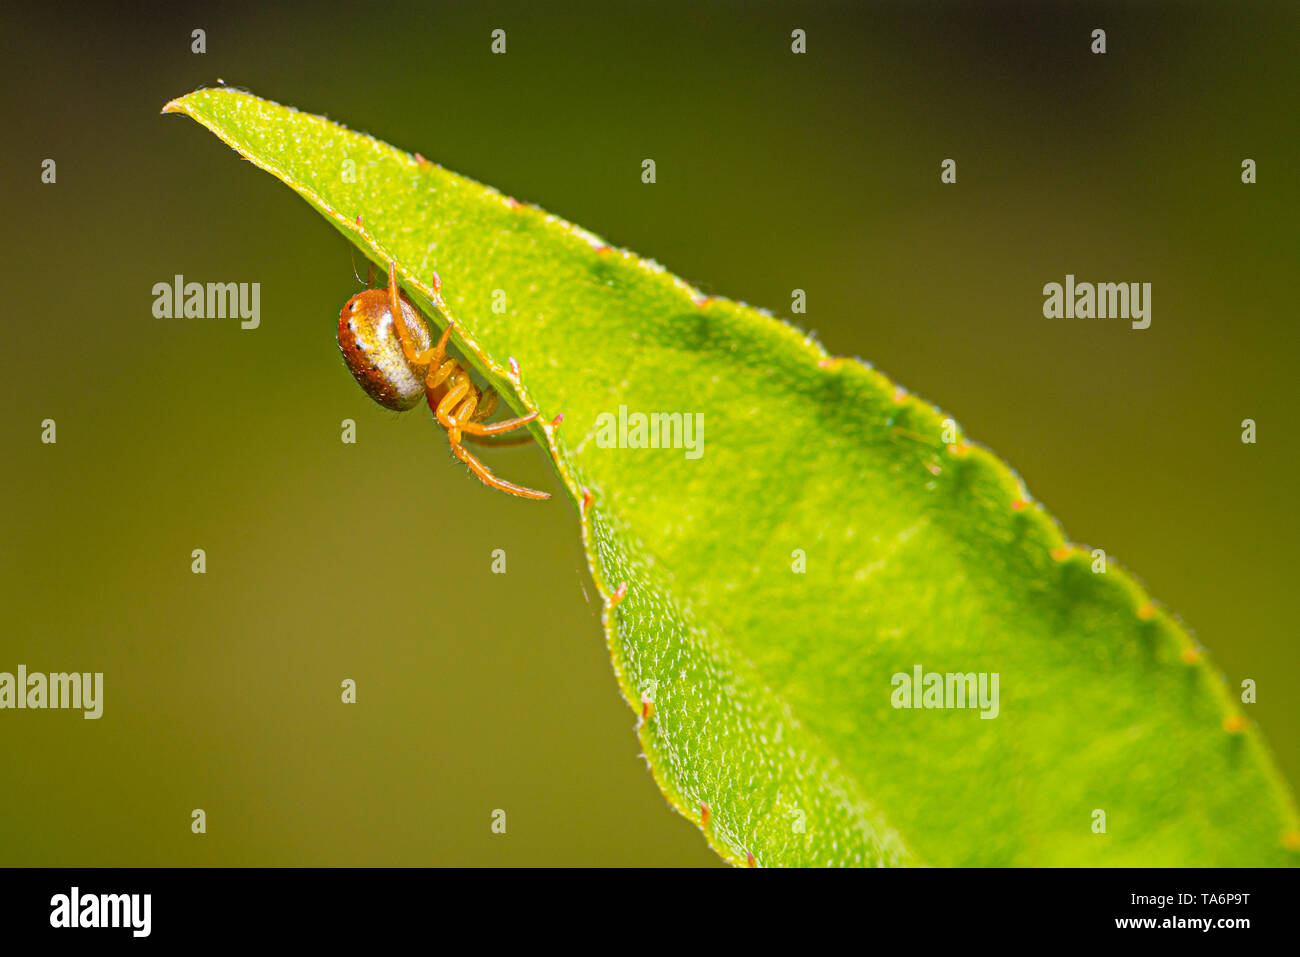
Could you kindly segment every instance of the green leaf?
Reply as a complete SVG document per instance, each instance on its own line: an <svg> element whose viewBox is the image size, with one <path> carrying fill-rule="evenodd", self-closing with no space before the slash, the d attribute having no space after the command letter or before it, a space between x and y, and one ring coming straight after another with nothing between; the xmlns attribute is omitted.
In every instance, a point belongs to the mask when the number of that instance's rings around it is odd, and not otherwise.
<svg viewBox="0 0 1300 957"><path fill-rule="evenodd" d="M454 343L517 409L564 416L562 425L535 429L576 505L595 582L605 599L608 648L655 779L676 809L698 823L719 853L734 863L888 865L1274 865L1295 863L1300 834L1295 808L1258 732L1183 626L1114 564L1098 574L1091 553L1072 545L998 457L968 442L945 416L858 361L829 358L815 342L760 310L703 294L659 267L549 214L335 123L229 89L209 89L169 103L294 189L379 265L395 259L403 288L440 324L455 323ZM998 710L894 708L895 674L911 676L918 665L927 672L998 675ZM703 416L701 455L684 448L618 448L597 431L621 410Z"/></svg>

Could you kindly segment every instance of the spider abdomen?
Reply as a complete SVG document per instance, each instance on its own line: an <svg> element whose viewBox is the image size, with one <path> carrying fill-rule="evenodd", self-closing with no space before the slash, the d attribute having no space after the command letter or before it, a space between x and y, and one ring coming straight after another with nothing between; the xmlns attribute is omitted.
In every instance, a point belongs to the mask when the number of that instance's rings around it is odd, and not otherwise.
<svg viewBox="0 0 1300 957"><path fill-rule="evenodd" d="M414 368L407 360L398 337L386 290L368 289L350 298L341 311L338 328L338 342L344 360L358 383L370 397L384 407L398 411L410 410L425 397L425 369ZM428 350L431 341L427 325L412 303L403 295L399 299L405 324L416 353Z"/></svg>

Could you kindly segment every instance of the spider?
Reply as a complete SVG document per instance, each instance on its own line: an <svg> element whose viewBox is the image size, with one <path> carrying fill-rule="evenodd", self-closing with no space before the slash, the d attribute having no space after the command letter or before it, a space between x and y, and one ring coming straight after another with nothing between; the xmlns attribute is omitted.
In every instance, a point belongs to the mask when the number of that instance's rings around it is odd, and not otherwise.
<svg viewBox="0 0 1300 957"><path fill-rule="evenodd" d="M397 411L411 410L424 398L439 424L446 430L451 450L485 485L526 499L549 499L549 493L518 486L495 475L461 443L463 439L497 445L521 444L528 436L497 442L485 441L485 437L498 436L522 427L537 417L536 412L490 424L481 424L496 411L500 400L494 388L480 389L457 360L448 356L446 350L451 331L450 323L432 347L428 325L397 284L395 262L389 262L387 289L374 288L374 265L370 266L368 288L348 299L339 316L338 342L346 364L364 391L382 406Z"/></svg>

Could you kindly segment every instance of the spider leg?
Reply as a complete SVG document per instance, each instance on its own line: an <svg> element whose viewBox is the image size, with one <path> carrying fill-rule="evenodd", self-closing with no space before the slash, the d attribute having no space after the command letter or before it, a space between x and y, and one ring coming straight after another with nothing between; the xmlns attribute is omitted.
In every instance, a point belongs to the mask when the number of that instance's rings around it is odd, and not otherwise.
<svg viewBox="0 0 1300 957"><path fill-rule="evenodd" d="M453 452L461 461L465 463L484 484L519 497L540 500L548 499L552 496L548 493L516 485L496 476L469 451L453 438L449 432L450 445Z"/></svg>
<svg viewBox="0 0 1300 957"><path fill-rule="evenodd" d="M460 422L453 418L451 414L466 398L470 394L471 384L462 372L458 380L454 370L449 380L449 389L433 409L435 416L440 424L451 433L456 432L458 442L458 437L463 428Z"/></svg>
<svg viewBox="0 0 1300 957"><path fill-rule="evenodd" d="M459 417L453 418L451 414L452 410L465 413L464 418L472 416L478 400L471 382L460 369L459 379L453 375L454 383L438 403L434 411L436 417L446 430L452 451L486 485L519 497L534 499L550 499L550 494L516 485L498 477L461 444L462 428Z"/></svg>
<svg viewBox="0 0 1300 957"><path fill-rule="evenodd" d="M479 399L478 408L471 421L480 421L489 418L497 409L499 405L499 397L497 391L489 386L482 390Z"/></svg>
<svg viewBox="0 0 1300 957"><path fill-rule="evenodd" d="M481 425L473 421L466 421L459 425L460 430L467 435L480 436L494 436L509 432L522 427L537 418L538 413L532 412L525 416L505 420L487 425Z"/></svg>
<svg viewBox="0 0 1300 957"><path fill-rule="evenodd" d="M437 389L451 377L458 367L458 363L450 359L445 359L435 365L431 365L425 382L425 386L431 410L436 410L436 401L434 397Z"/></svg>
<svg viewBox="0 0 1300 957"><path fill-rule="evenodd" d="M450 325L432 351L438 354L438 361L431 363L425 381L427 401L437 421L446 430L451 450L485 485L518 497L539 500L551 498L550 494L514 484L498 477L462 445L462 437L467 428L479 433L491 435L509 431L535 418L536 414L487 426L478 425L474 420L495 411L498 398L490 389L486 398L456 361L442 358L450 330ZM395 276L390 265L390 288Z"/></svg>
<svg viewBox="0 0 1300 957"><path fill-rule="evenodd" d="M455 422L459 431L463 431L466 423L472 422L475 417L475 412L482 393L466 377L467 391L464 398L449 416L450 421Z"/></svg>
<svg viewBox="0 0 1300 957"><path fill-rule="evenodd" d="M521 446L532 441L533 437L530 433L519 436L501 439L491 439L521 427L536 417L536 413L526 416L481 426L477 424L490 417L498 408L499 398L495 389L490 387L482 391L479 401L478 407L470 418L465 421L464 416L456 416L462 421L461 430L465 439L487 447L500 447Z"/></svg>
<svg viewBox="0 0 1300 957"><path fill-rule="evenodd" d="M404 315L399 288L396 279L395 261L390 261L388 269L388 283L387 288L390 311L393 317L395 330L405 358L408 364L417 369L433 368L440 362L446 351L446 346L451 333L451 323L446 327L436 344L422 351L417 351Z"/></svg>
<svg viewBox="0 0 1300 957"><path fill-rule="evenodd" d="M464 440L489 448L498 448L524 446L535 440L531 433L503 438L488 436L483 436L468 432L463 435Z"/></svg>
<svg viewBox="0 0 1300 957"><path fill-rule="evenodd" d="M437 369L437 382L432 372L426 383L426 388L433 389L444 381L450 382L448 391L433 409L439 422L449 429L453 423L459 432L467 436L496 436L522 427L537 417L536 411L524 416L486 425L479 424L478 420L494 412L498 401L494 390L475 395L476 389L460 368L453 363L444 363L455 367L447 370ZM458 381L455 377L458 371L463 378ZM468 397L473 397L473 404L468 403Z"/></svg>

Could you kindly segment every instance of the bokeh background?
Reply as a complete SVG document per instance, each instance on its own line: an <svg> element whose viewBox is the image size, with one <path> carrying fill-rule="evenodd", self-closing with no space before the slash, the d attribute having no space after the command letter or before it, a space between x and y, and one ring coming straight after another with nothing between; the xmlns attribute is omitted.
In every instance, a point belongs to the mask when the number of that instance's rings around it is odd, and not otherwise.
<svg viewBox="0 0 1300 957"><path fill-rule="evenodd" d="M718 865L695 828L669 810L643 764L608 662L571 504L521 502L485 489L455 462L428 415L387 413L360 393L339 359L333 333L340 305L359 288L348 245L301 200L184 117L158 115L164 101L216 80L332 117L552 210L718 293L788 313L792 288L808 291L806 326L836 354L858 354L945 409L1016 467L1076 541L1103 547L1189 623L1233 683L1257 679L1256 716L1292 783L1300 779L1296 628L1297 211L1300 21L1295 4L836 4L395 3L105 7L10 3L3 10L4 355L0 669L104 671L105 717L87 722L74 712L0 712L0 864ZM1070 273L1087 280L1153 282L1153 325L1042 319L1042 285ZM151 287L179 273L195 281L261 282L261 328L243 332L233 320L155 320ZM559 489L537 449L488 453L513 481ZM940 185L939 163L957 159L958 185ZM1258 445L1240 443L1240 420L1258 420ZM1109 53L1089 53L1092 28L1107 29ZM190 834L190 809L206 809L208 834ZM208 574L190 574L191 549L207 550ZM339 704L339 683L356 679L358 704ZM1258 185L1239 182L1244 157L1258 161ZM40 444L42 419L57 420L58 445ZM808 54L790 54L791 29L807 31ZM357 420L357 445L339 442L342 418ZM489 53L492 29L507 30L507 55ZM657 160L657 185L639 182L644 157ZM42 159L57 160L57 184L40 183ZM506 550L508 574L489 573L495 548ZM207 53L190 53L192 29L206 30ZM490 832L495 808L507 811L507 834Z"/></svg>

